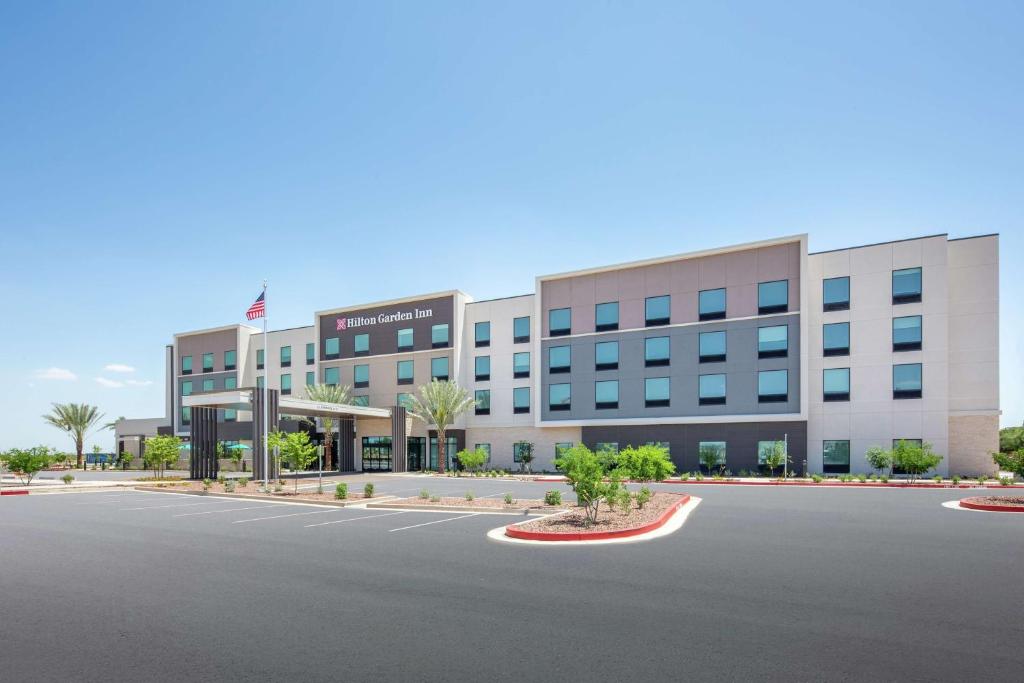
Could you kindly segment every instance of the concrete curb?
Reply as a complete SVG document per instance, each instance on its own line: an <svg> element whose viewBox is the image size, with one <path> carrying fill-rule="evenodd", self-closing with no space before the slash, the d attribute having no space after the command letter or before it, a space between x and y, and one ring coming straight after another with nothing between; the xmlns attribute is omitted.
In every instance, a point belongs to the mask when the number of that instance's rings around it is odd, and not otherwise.
<svg viewBox="0 0 1024 683"><path fill-rule="evenodd" d="M983 499L975 497L973 498L967 498L959 500L959 505L964 508L981 511L1015 513L1024 513L1024 504L1020 505L995 505L979 502L975 502Z"/></svg>
<svg viewBox="0 0 1024 683"><path fill-rule="evenodd" d="M509 508L505 509L468 506L440 505L410 504L394 503L369 503L365 505L366 508L393 509L439 512L470 512L480 514L509 515L521 516L532 514L544 514L553 511L540 508Z"/></svg>
<svg viewBox="0 0 1024 683"><path fill-rule="evenodd" d="M540 541L565 541L576 542L594 540L602 540L638 536L655 530L663 526L674 516L676 512L690 501L690 495L682 494L679 500L666 510L662 514L658 519L640 526L612 531L552 532L542 532L517 529L515 525L510 525L505 528L505 535L515 539Z"/></svg>

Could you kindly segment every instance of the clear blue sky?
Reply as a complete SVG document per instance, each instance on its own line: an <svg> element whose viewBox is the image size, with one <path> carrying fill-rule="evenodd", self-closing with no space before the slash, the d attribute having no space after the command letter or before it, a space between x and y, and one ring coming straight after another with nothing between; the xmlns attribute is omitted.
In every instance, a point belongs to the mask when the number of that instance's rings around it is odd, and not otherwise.
<svg viewBox="0 0 1024 683"><path fill-rule="evenodd" d="M1024 247L1024 4L1007 2L751 3L349 3L327 2L99 3L7 2L0 5L0 296L1 448L38 442L67 447L64 438L38 419L52 401L87 401L113 416L161 415L163 349L173 332L239 322L265 276L272 282L271 326L302 326L319 309L454 287L484 298L528 292L535 275L800 232L810 232L812 251L933 233L1002 235L1002 401L1004 425L1023 420L1022 277L1011 271ZM104 369L111 364L131 366L131 373ZM109 447L110 432L93 440Z"/></svg>

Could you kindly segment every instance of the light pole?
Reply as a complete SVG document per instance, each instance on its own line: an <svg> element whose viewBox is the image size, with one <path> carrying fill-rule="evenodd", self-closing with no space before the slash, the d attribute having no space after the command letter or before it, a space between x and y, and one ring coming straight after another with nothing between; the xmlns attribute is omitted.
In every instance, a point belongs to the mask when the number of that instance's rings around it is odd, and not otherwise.
<svg viewBox="0 0 1024 683"><path fill-rule="evenodd" d="M318 493L321 494L323 493L322 482L323 462L324 446L321 444L317 446L318 458Z"/></svg>

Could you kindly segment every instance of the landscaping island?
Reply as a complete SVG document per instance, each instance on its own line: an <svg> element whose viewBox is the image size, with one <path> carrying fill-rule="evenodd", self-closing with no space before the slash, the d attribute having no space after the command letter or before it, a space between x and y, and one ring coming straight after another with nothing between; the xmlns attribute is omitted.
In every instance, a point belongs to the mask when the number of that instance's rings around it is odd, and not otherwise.
<svg viewBox="0 0 1024 683"><path fill-rule="evenodd" d="M1014 496L984 496L962 499L960 502L961 507L977 510L1000 512L1024 513L1024 497Z"/></svg>
<svg viewBox="0 0 1024 683"><path fill-rule="evenodd" d="M690 500L690 496L683 494L656 492L641 508L635 499L630 499L628 510L618 508L606 511L595 521L589 521L584 507L573 507L565 512L509 526L505 529L505 534L512 538L543 541L584 541L635 536L652 531L662 526L684 505Z"/></svg>

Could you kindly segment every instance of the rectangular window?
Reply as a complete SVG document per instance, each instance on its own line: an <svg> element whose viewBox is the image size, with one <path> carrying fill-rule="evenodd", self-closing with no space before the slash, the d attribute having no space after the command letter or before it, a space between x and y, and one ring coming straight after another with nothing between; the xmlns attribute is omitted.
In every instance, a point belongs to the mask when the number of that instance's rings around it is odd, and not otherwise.
<svg viewBox="0 0 1024 683"><path fill-rule="evenodd" d="M608 370L617 369L619 357L617 340L608 342L599 342L595 344L595 370Z"/></svg>
<svg viewBox="0 0 1024 683"><path fill-rule="evenodd" d="M396 397L396 405L404 408L409 409L413 406L413 395L410 393L398 393Z"/></svg>
<svg viewBox="0 0 1024 683"><path fill-rule="evenodd" d="M567 383L553 384L549 385L549 409L553 411L567 411L571 409L571 386L568 382Z"/></svg>
<svg viewBox="0 0 1024 683"><path fill-rule="evenodd" d="M228 350L224 352L224 370L226 371L235 370L237 363L237 355L235 350Z"/></svg>
<svg viewBox="0 0 1024 683"><path fill-rule="evenodd" d="M262 370L265 366L264 349L257 349L256 356L256 370Z"/></svg>
<svg viewBox="0 0 1024 683"><path fill-rule="evenodd" d="M611 409L618 408L619 394L617 380L595 381L595 409Z"/></svg>
<svg viewBox="0 0 1024 683"><path fill-rule="evenodd" d="M446 357L431 358L431 378L440 381L447 381L449 378L449 358Z"/></svg>
<svg viewBox="0 0 1024 683"><path fill-rule="evenodd" d="M723 468L726 464L726 442L722 441L700 441L698 445L699 462L703 465L708 462L711 462L711 455L714 454L715 458L714 462L716 467Z"/></svg>
<svg viewBox="0 0 1024 683"><path fill-rule="evenodd" d="M486 454L486 458L485 463L489 463L491 459L491 443L476 443L473 447L477 450L483 450Z"/></svg>
<svg viewBox="0 0 1024 683"><path fill-rule="evenodd" d="M530 413L530 391L529 387L518 387L513 389L513 407L514 413L519 414Z"/></svg>
<svg viewBox="0 0 1024 683"><path fill-rule="evenodd" d="M698 398L699 405L720 405L726 403L726 397L727 383L725 374L710 374L699 376Z"/></svg>
<svg viewBox="0 0 1024 683"><path fill-rule="evenodd" d="M324 344L324 359L337 359L340 355L340 342L338 336L325 339Z"/></svg>
<svg viewBox="0 0 1024 683"><path fill-rule="evenodd" d="M555 452L555 457L559 458L563 456L564 451L570 449L574 446L574 442L559 442L554 444Z"/></svg>
<svg viewBox="0 0 1024 683"><path fill-rule="evenodd" d="M313 386L315 383L315 372L311 371L307 371L305 374L305 386Z"/></svg>
<svg viewBox="0 0 1024 683"><path fill-rule="evenodd" d="M530 376L530 352L518 352L513 354L513 378L524 378Z"/></svg>
<svg viewBox="0 0 1024 683"><path fill-rule="evenodd" d="M413 360L401 360L396 362L397 372L397 384L402 385L410 385L414 383L414 364Z"/></svg>
<svg viewBox="0 0 1024 683"><path fill-rule="evenodd" d="M280 349L280 367L291 367L291 346L281 346Z"/></svg>
<svg viewBox="0 0 1024 683"><path fill-rule="evenodd" d="M571 334L571 308L561 308L559 309L553 309L549 310L549 332L550 336L563 336Z"/></svg>
<svg viewBox="0 0 1024 683"><path fill-rule="evenodd" d="M850 351L850 323L846 322L823 325L823 352L824 356L842 356L849 355Z"/></svg>
<svg viewBox="0 0 1024 683"><path fill-rule="evenodd" d="M594 453L600 453L604 452L606 453L617 454L619 450L618 442L595 442Z"/></svg>
<svg viewBox="0 0 1024 683"><path fill-rule="evenodd" d="M784 312L788 311L788 280L780 280L778 281L764 282L758 284L758 314L770 314Z"/></svg>
<svg viewBox="0 0 1024 683"><path fill-rule="evenodd" d="M351 397L351 405L359 407L369 407L369 399L368 395L358 395Z"/></svg>
<svg viewBox="0 0 1024 683"><path fill-rule="evenodd" d="M324 368L324 383L330 385L338 385L340 382L340 369L335 367Z"/></svg>
<svg viewBox="0 0 1024 683"><path fill-rule="evenodd" d="M203 372L212 372L214 368L214 353L204 353L202 358L203 362Z"/></svg>
<svg viewBox="0 0 1024 683"><path fill-rule="evenodd" d="M181 407L181 425L190 425L191 419L191 407Z"/></svg>
<svg viewBox="0 0 1024 683"><path fill-rule="evenodd" d="M918 316L910 316L893 318L892 329L892 347L894 352L914 350L920 350L922 347L922 318L919 314Z"/></svg>
<svg viewBox="0 0 1024 683"><path fill-rule="evenodd" d="M922 271L921 267L911 268L892 271L892 304L898 304L920 302L922 298Z"/></svg>
<svg viewBox="0 0 1024 683"><path fill-rule="evenodd" d="M844 474L850 472L850 441L846 440L825 440L823 443L823 472L827 474Z"/></svg>
<svg viewBox="0 0 1024 683"><path fill-rule="evenodd" d="M916 364L899 364L893 366L893 399L922 398L922 365L918 363Z"/></svg>
<svg viewBox="0 0 1024 683"><path fill-rule="evenodd" d="M850 368L823 369L823 401L850 401Z"/></svg>
<svg viewBox="0 0 1024 683"><path fill-rule="evenodd" d="M232 376L233 377L226 377L224 381L224 390L233 390L237 388L237 378ZM230 422L237 421L237 409L224 409L224 420Z"/></svg>
<svg viewBox="0 0 1024 683"><path fill-rule="evenodd" d="M259 375L256 379L256 385L257 389L263 389L265 384L265 379L263 375Z"/></svg>
<svg viewBox="0 0 1024 683"><path fill-rule="evenodd" d="M670 405L670 380L669 377L645 378L645 407L666 407Z"/></svg>
<svg viewBox="0 0 1024 683"><path fill-rule="evenodd" d="M233 376L225 377L224 382L224 390L233 390L237 388L237 378Z"/></svg>
<svg viewBox="0 0 1024 683"><path fill-rule="evenodd" d="M490 321L483 321L481 322L476 322L474 329L476 347L489 347L491 336Z"/></svg>
<svg viewBox="0 0 1024 683"><path fill-rule="evenodd" d="M513 461L516 463L521 463L523 453L528 451L533 446L527 442L515 442L513 445Z"/></svg>
<svg viewBox="0 0 1024 683"><path fill-rule="evenodd" d="M514 343L524 343L530 341L530 321L529 317L520 317L514 319L513 324Z"/></svg>
<svg viewBox="0 0 1024 683"><path fill-rule="evenodd" d="M665 325L670 323L670 295L660 295L662 296L649 297L645 299L645 324L648 326Z"/></svg>
<svg viewBox="0 0 1024 683"><path fill-rule="evenodd" d="M369 386L370 382L370 376L369 365L364 364L362 365L353 365L353 384L354 388L365 388Z"/></svg>
<svg viewBox="0 0 1024 683"><path fill-rule="evenodd" d="M358 334L354 336L354 356L364 356L369 354L369 333L364 333L362 334Z"/></svg>
<svg viewBox="0 0 1024 683"><path fill-rule="evenodd" d="M662 366L666 366L670 364L670 337L651 337L645 338L645 367Z"/></svg>
<svg viewBox="0 0 1024 683"><path fill-rule="evenodd" d="M190 355L188 356L183 356L181 359L181 374L187 375L192 373L192 356Z"/></svg>
<svg viewBox="0 0 1024 683"><path fill-rule="evenodd" d="M727 336L725 331L717 331L713 332L699 333L699 363L722 362L727 359Z"/></svg>
<svg viewBox="0 0 1024 683"><path fill-rule="evenodd" d="M282 395L290 395L292 391L291 374L281 374L280 379L280 387Z"/></svg>
<svg viewBox="0 0 1024 683"><path fill-rule="evenodd" d="M475 356L475 381L486 381L490 380L490 356Z"/></svg>
<svg viewBox="0 0 1024 683"><path fill-rule="evenodd" d="M190 381L182 382L181 389L181 396L188 396L192 394L193 387L193 383Z"/></svg>
<svg viewBox="0 0 1024 683"><path fill-rule="evenodd" d="M850 280L848 276L823 279L823 311L829 311L848 310L850 306Z"/></svg>
<svg viewBox="0 0 1024 683"><path fill-rule="evenodd" d="M549 347L549 372L553 374L558 373L568 373L571 369L571 346L561 346Z"/></svg>
<svg viewBox="0 0 1024 683"><path fill-rule="evenodd" d="M209 392L214 390L214 379L204 379L203 381L202 388L203 392Z"/></svg>
<svg viewBox="0 0 1024 683"><path fill-rule="evenodd" d="M776 326L760 327L758 330L758 358L767 358L786 357L788 354L788 325L780 325Z"/></svg>
<svg viewBox="0 0 1024 683"><path fill-rule="evenodd" d="M413 328L404 328L397 331L396 335L397 351L408 351L414 349L414 332Z"/></svg>
<svg viewBox="0 0 1024 683"><path fill-rule="evenodd" d="M443 348L448 346L449 342L449 325L447 323L441 324L433 325L431 329L431 338L432 348Z"/></svg>
<svg viewBox="0 0 1024 683"><path fill-rule="evenodd" d="M758 441L758 466L764 466L768 454L772 453L776 447L776 444L782 444L782 441Z"/></svg>
<svg viewBox="0 0 1024 683"><path fill-rule="evenodd" d="M315 362L315 344L311 342L305 344L305 359L306 365L313 365Z"/></svg>
<svg viewBox="0 0 1024 683"><path fill-rule="evenodd" d="M704 321L709 320L724 319L726 316L726 288L704 290L699 292L699 320Z"/></svg>
<svg viewBox="0 0 1024 683"><path fill-rule="evenodd" d="M650 446L655 446L664 450L666 454L671 454L671 446L670 442L661 442L649 441L644 444Z"/></svg>
<svg viewBox="0 0 1024 683"><path fill-rule="evenodd" d="M490 390L476 390L474 395L475 401L475 415L490 415Z"/></svg>
<svg viewBox="0 0 1024 683"><path fill-rule="evenodd" d="M758 399L760 403L773 402L784 402L788 400L788 370L772 370L758 372Z"/></svg>
<svg viewBox="0 0 1024 683"><path fill-rule="evenodd" d="M595 311L595 331L604 331L617 330L619 326L619 302L615 301L596 304Z"/></svg>

